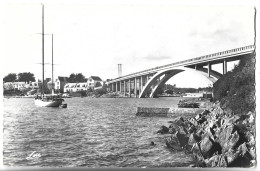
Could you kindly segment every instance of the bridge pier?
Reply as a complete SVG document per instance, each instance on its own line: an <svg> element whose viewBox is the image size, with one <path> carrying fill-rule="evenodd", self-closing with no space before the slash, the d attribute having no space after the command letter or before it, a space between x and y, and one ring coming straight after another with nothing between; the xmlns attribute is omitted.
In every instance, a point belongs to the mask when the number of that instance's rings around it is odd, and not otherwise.
<svg viewBox="0 0 260 171"><path fill-rule="evenodd" d="M135 76L134 85L134 89L135 97L137 97L137 78Z"/></svg>
<svg viewBox="0 0 260 171"><path fill-rule="evenodd" d="M129 95L131 98L131 79L129 79Z"/></svg>
<svg viewBox="0 0 260 171"><path fill-rule="evenodd" d="M124 82L120 81L120 93L123 93L123 83Z"/></svg>
<svg viewBox="0 0 260 171"><path fill-rule="evenodd" d="M223 75L227 73L227 62L225 58L223 61Z"/></svg>
<svg viewBox="0 0 260 171"><path fill-rule="evenodd" d="M126 96L126 81L124 79L124 96Z"/></svg>
<svg viewBox="0 0 260 171"><path fill-rule="evenodd" d="M114 92L114 83L112 83L112 92Z"/></svg>
<svg viewBox="0 0 260 171"><path fill-rule="evenodd" d="M209 61L208 63L208 77L210 77L211 67L211 65Z"/></svg>
<svg viewBox="0 0 260 171"><path fill-rule="evenodd" d="M140 87L139 94L141 92L143 87L143 83L142 76L140 78L141 85L140 83Z"/></svg>

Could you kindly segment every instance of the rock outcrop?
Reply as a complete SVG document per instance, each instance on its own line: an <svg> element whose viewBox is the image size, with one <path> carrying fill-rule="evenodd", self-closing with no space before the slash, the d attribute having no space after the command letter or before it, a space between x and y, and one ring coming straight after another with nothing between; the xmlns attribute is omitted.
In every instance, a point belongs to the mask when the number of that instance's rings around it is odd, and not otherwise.
<svg viewBox="0 0 260 171"><path fill-rule="evenodd" d="M194 117L195 118L185 119L181 117L176 118L168 127L162 126L158 133L172 135L165 138L166 146L169 148L176 150L184 150L193 154L197 167L254 167L256 162L255 141L255 113L250 112L246 115L236 115L229 111L222 110L218 102L217 101L210 110L206 110Z"/></svg>

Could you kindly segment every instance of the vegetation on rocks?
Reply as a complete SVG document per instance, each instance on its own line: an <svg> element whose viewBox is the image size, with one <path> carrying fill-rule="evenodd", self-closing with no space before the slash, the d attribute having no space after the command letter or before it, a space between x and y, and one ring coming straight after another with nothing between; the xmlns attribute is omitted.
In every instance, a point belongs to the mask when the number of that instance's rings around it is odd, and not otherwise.
<svg viewBox="0 0 260 171"><path fill-rule="evenodd" d="M255 54L252 54L241 59L239 63L233 70L222 77L213 85L214 89L214 99L215 101L219 100L222 108L227 109L229 108L231 111L237 114L244 114L250 111L254 112L255 108Z"/></svg>

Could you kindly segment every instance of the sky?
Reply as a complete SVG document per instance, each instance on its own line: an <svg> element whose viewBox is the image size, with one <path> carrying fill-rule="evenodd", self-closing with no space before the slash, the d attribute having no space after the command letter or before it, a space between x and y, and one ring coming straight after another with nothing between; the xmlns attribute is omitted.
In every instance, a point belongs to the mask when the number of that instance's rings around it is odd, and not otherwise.
<svg viewBox="0 0 260 171"><path fill-rule="evenodd" d="M85 77L94 76L99 76L104 80L118 77L117 64L122 64L122 71L123 75L129 74L154 67L231 49L254 44L254 6L250 4L237 4L232 3L226 4L197 4L165 3L169 1L123 1L45 1L45 33L54 34L54 77L61 76L68 76L72 73L82 73ZM42 60L41 36L42 18L41 1L11 1L11 3L4 3L2 7L2 14L1 33L3 37L2 42L2 75L4 76L10 73L30 72L34 74L37 79L41 79L42 69L40 64ZM167 82L171 84L175 84L179 87L202 87L211 84L208 80L194 73L180 73ZM51 63L51 35L45 35L45 63ZM45 77L51 77L51 65L45 65ZM235 63L228 63L228 70L232 69ZM221 66L213 66L217 71L221 71Z"/></svg>

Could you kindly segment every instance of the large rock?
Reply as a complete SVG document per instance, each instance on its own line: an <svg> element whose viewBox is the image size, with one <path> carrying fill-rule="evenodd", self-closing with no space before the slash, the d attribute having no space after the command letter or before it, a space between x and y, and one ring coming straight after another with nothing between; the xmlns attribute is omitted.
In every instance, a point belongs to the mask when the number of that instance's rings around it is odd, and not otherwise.
<svg viewBox="0 0 260 171"><path fill-rule="evenodd" d="M200 146L202 155L203 155L205 159L209 158L216 152L220 151L220 147L218 146L217 145L207 134L201 141Z"/></svg>
<svg viewBox="0 0 260 171"><path fill-rule="evenodd" d="M213 108L215 109L211 112L213 116L215 116L217 119L219 116L223 116L224 114L224 110L220 107L216 107L218 108Z"/></svg>
<svg viewBox="0 0 260 171"><path fill-rule="evenodd" d="M236 151L235 151L231 149L227 152L225 154L228 164L228 167L248 167L250 166L250 162L252 159L251 155L249 153L245 143L243 143L238 147Z"/></svg>
<svg viewBox="0 0 260 171"><path fill-rule="evenodd" d="M189 134L188 130L183 126L179 126L179 128L178 132L182 134L186 134L184 135Z"/></svg>
<svg viewBox="0 0 260 171"><path fill-rule="evenodd" d="M205 116L209 114L210 112L210 111L205 109L201 114L203 116Z"/></svg>
<svg viewBox="0 0 260 171"><path fill-rule="evenodd" d="M224 153L228 151L230 149L234 149L237 144L238 144L240 137L237 131L235 131L229 138L225 143L224 141L224 144L222 148L222 153Z"/></svg>
<svg viewBox="0 0 260 171"><path fill-rule="evenodd" d="M197 130L196 134L200 137L205 133L205 132L204 128L201 128Z"/></svg>
<svg viewBox="0 0 260 171"><path fill-rule="evenodd" d="M191 150L194 158L196 161L204 161L204 158L201 152L200 146L199 143L195 143L192 148Z"/></svg>
<svg viewBox="0 0 260 171"><path fill-rule="evenodd" d="M206 166L209 167L227 167L228 164L224 155L215 155L213 156L209 159L205 160Z"/></svg>
<svg viewBox="0 0 260 171"><path fill-rule="evenodd" d="M249 124L255 124L255 114L252 112L250 111L246 114L249 116L248 120Z"/></svg>
<svg viewBox="0 0 260 171"><path fill-rule="evenodd" d="M199 124L200 124L204 123L207 119L203 116L198 120L197 120Z"/></svg>
<svg viewBox="0 0 260 171"><path fill-rule="evenodd" d="M198 122L195 118L191 118L190 117L189 122L195 126L195 127L198 126Z"/></svg>
<svg viewBox="0 0 260 171"><path fill-rule="evenodd" d="M232 125L224 127L224 126L219 129L215 132L216 138L216 140L215 141L219 143L222 148L224 147L224 144L228 141L232 134L235 130L236 129L234 125L232 123Z"/></svg>
<svg viewBox="0 0 260 171"><path fill-rule="evenodd" d="M182 150L182 146L181 148L180 143L176 135L177 134L173 134L171 137L167 137L165 140L166 142L166 146L169 148L176 150Z"/></svg>
<svg viewBox="0 0 260 171"><path fill-rule="evenodd" d="M196 132L197 129L196 128L194 125L191 125L188 129L189 134L191 134L195 132Z"/></svg>
<svg viewBox="0 0 260 171"><path fill-rule="evenodd" d="M202 117L202 114L198 113L200 114L198 114L194 117L197 121L198 120Z"/></svg>
<svg viewBox="0 0 260 171"><path fill-rule="evenodd" d="M250 147L249 150L249 152L253 160L257 159L256 158L256 151L255 147Z"/></svg>
<svg viewBox="0 0 260 171"><path fill-rule="evenodd" d="M161 126L160 128L161 129L156 132L158 133L165 134L169 132L169 128L165 126Z"/></svg>
<svg viewBox="0 0 260 171"><path fill-rule="evenodd" d="M180 126L184 126L184 119L181 117L179 117L175 119L174 122L176 125Z"/></svg>
<svg viewBox="0 0 260 171"><path fill-rule="evenodd" d="M175 122L173 123L169 126L169 133L173 134L177 132L177 131L181 133L182 134L189 134L188 130L186 129L184 124L178 124ZM178 122L180 123L179 120Z"/></svg>
<svg viewBox="0 0 260 171"><path fill-rule="evenodd" d="M189 136L188 144L191 145L192 145L199 142L201 140L201 136L200 138L197 134L193 133Z"/></svg>
<svg viewBox="0 0 260 171"><path fill-rule="evenodd" d="M175 127L171 127L170 126L169 131L168 133L171 134L175 134L176 133L178 129Z"/></svg>
<svg viewBox="0 0 260 171"><path fill-rule="evenodd" d="M180 145L183 149L188 143L189 137L188 138L186 134L182 134L178 132L175 133L177 134L175 134L178 139Z"/></svg>
<svg viewBox="0 0 260 171"><path fill-rule="evenodd" d="M216 139L215 132L213 129L214 128L209 127L205 127L207 128L204 128L204 133L202 137L205 138L203 137L208 136L213 140L215 140Z"/></svg>

